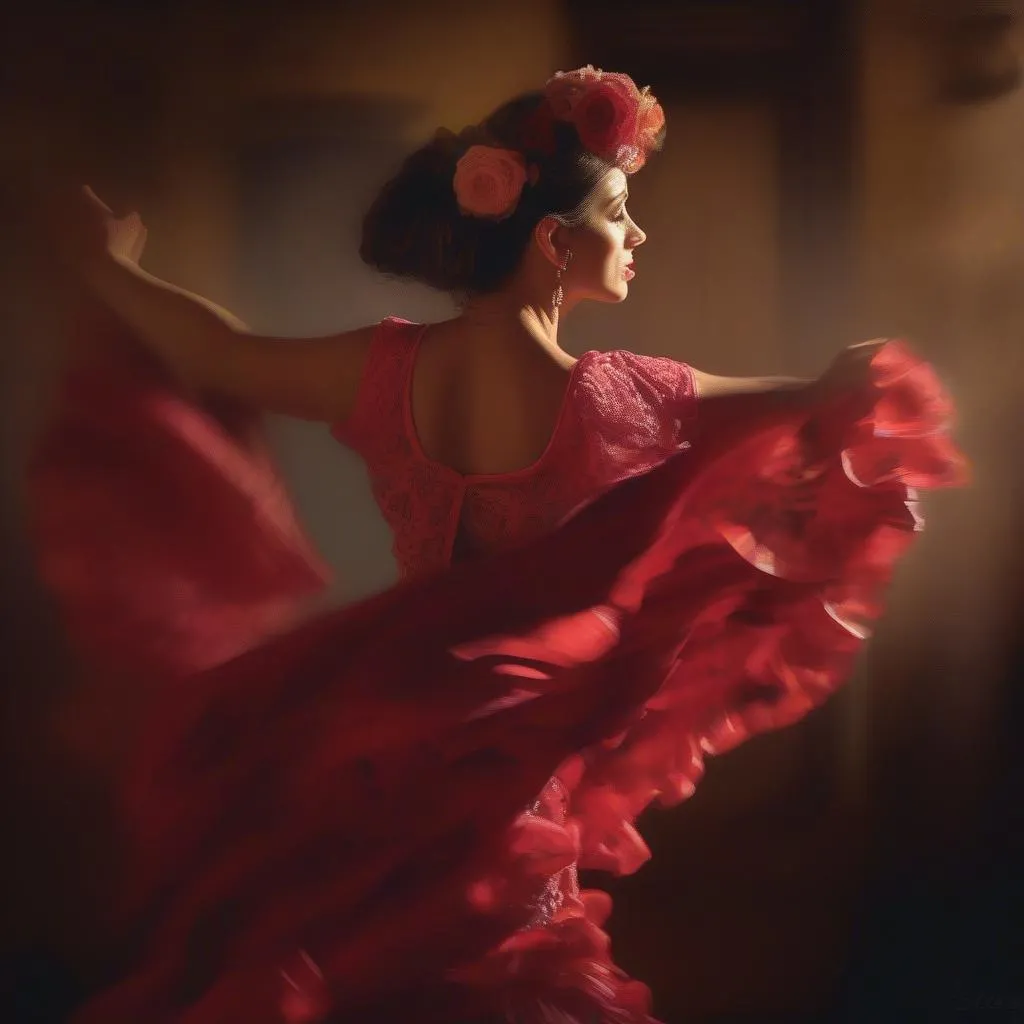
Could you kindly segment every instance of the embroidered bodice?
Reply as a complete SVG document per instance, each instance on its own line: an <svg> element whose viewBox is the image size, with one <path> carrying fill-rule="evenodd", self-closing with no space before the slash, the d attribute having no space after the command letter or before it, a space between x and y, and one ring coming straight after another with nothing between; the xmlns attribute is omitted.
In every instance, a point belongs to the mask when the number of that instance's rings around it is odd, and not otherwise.
<svg viewBox="0 0 1024 1024"><path fill-rule="evenodd" d="M375 498L394 536L394 551L401 576L408 577L442 569L452 562L456 538L462 531L475 551L495 550L544 533L614 484L649 469L687 444L687 427L695 415L696 399L692 369L685 364L664 358L637 355L626 351L586 352L573 366L556 425L545 451L533 465L510 473L482 475L462 474L429 458L420 446L411 411L411 378L424 326L389 317L382 322L372 343L354 408L347 421L334 427L334 436L357 452L367 464Z"/></svg>

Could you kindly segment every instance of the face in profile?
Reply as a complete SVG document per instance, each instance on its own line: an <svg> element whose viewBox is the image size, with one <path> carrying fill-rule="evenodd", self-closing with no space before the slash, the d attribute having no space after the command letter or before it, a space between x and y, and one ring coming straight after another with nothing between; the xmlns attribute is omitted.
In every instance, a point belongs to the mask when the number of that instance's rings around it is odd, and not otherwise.
<svg viewBox="0 0 1024 1024"><path fill-rule="evenodd" d="M626 298L630 279L636 274L633 266L634 250L646 241L646 235L632 219L627 209L628 184L626 175L620 169L612 169L600 181L589 198L587 215L581 224L568 230L565 237L573 256L562 279L567 306L588 299L604 302L620 302Z"/></svg>

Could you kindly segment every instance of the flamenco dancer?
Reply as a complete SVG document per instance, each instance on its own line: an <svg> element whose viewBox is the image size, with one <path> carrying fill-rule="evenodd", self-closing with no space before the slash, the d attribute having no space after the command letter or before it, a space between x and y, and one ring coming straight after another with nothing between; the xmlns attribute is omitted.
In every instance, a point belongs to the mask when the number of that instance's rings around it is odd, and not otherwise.
<svg viewBox="0 0 1024 1024"><path fill-rule="evenodd" d="M77 324L79 351L31 470L40 571L61 603L69 633L94 678L133 678L148 702L122 770L118 809L128 840L109 919L125 945L118 980L79 1011L75 1024L262 1024L346 1020L448 1024L648 1024L649 992L614 965L603 925L611 906L605 893L579 890L578 867L631 873L650 855L633 822L651 802L672 806L692 794L706 758L801 717L840 685L876 617L893 566L920 528L915 489L959 485L966 471L948 431L952 410L932 371L899 343L873 342L842 351L820 380L717 378L670 359L592 350L575 360L560 348L560 321L582 301L623 302L645 234L628 214L628 185L665 136L661 105L627 76L586 67L556 76L458 135L441 131L386 184L365 217L360 253L371 267L460 296L460 315L431 325L395 319L325 338L290 340L254 336L232 317L138 269L141 226L81 205L66 232L71 261L89 302ZM262 409L320 421L365 460L403 578L397 587L362 603L291 625L323 576L258 441L251 414Z"/></svg>

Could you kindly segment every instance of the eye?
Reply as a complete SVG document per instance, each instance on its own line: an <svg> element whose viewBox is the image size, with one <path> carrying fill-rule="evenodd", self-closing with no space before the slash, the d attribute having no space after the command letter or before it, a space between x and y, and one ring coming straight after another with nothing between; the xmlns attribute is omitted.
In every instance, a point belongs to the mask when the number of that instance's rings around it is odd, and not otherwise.
<svg viewBox="0 0 1024 1024"><path fill-rule="evenodd" d="M626 207L624 206L619 209L619 211L613 216L612 220L618 222L623 221L627 218Z"/></svg>

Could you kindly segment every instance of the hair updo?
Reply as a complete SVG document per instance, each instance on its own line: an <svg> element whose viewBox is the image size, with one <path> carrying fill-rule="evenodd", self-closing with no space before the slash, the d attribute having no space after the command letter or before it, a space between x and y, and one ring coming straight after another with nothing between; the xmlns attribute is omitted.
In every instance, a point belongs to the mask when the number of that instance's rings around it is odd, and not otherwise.
<svg viewBox="0 0 1024 1024"><path fill-rule="evenodd" d="M535 226L544 216L557 215L570 225L580 217L585 201L614 164L584 149L575 128L569 122L554 122L554 145L535 150L527 143L529 123L545 99L543 92L529 92L504 104L480 124L457 135L443 131L405 160L395 177L384 185L363 220L360 256L364 262L386 274L417 281L449 293L482 294L496 290L513 275L527 249ZM518 151L539 171L535 184L527 183L513 212L500 222L462 214L452 185L457 162L468 146L478 142Z"/></svg>

